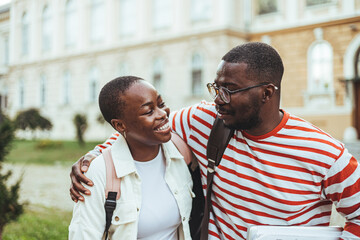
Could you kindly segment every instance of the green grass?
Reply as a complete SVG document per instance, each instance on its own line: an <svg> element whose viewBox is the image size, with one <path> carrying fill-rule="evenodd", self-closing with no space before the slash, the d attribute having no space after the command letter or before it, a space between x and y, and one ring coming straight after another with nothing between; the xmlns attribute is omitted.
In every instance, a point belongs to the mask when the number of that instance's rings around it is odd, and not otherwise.
<svg viewBox="0 0 360 240"><path fill-rule="evenodd" d="M87 142L84 147L80 147L78 143L74 141L62 141L54 146L50 144L48 148L38 148L39 143L40 141L15 140L12 144L12 148L10 154L6 156L6 162L15 164L19 163L24 164L31 164L52 165L56 164L67 165L71 165L79 158L90 150L94 148L95 145L101 142Z"/></svg>
<svg viewBox="0 0 360 240"><path fill-rule="evenodd" d="M68 238L68 227L71 220L72 213L59 210L49 209L51 208L35 207L37 208L31 207L33 208L26 209L24 214L15 222L13 222L6 226L5 227L3 235L3 240L50 240L63 240Z"/></svg>

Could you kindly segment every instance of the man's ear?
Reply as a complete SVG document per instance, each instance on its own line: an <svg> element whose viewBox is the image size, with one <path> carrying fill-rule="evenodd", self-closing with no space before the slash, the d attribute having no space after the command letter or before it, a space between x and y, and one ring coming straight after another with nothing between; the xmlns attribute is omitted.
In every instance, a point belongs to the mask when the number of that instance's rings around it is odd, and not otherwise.
<svg viewBox="0 0 360 240"><path fill-rule="evenodd" d="M115 130L116 128L116 130L121 133L125 131L126 129L126 127L124 123L121 119L112 119L111 122L111 124Z"/></svg>
<svg viewBox="0 0 360 240"><path fill-rule="evenodd" d="M262 101L265 102L270 100L271 99L275 92L278 88L276 86L272 85L268 85L264 90L263 94L263 98Z"/></svg>

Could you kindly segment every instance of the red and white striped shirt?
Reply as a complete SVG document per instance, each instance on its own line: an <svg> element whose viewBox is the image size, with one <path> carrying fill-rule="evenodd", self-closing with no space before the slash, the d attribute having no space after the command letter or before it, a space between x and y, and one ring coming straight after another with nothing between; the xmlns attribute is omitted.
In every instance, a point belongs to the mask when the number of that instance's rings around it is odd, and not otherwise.
<svg viewBox="0 0 360 240"><path fill-rule="evenodd" d="M336 140L326 133L302 119L285 112L280 124L270 132L261 136L252 136L242 131L236 131L232 137L214 176L213 193L212 198L213 212L210 217L209 232L209 239L246 239L248 227L252 225L296 225L329 226L332 203L334 203L338 211L348 219L341 239L360 239L360 168L356 159L345 149L343 144ZM178 133L189 145L198 159L202 175L203 187L206 190L206 169L207 165L206 148L210 132L216 116L215 104L204 102L171 114L172 129ZM111 144L111 139L104 144L96 148L98 150Z"/></svg>

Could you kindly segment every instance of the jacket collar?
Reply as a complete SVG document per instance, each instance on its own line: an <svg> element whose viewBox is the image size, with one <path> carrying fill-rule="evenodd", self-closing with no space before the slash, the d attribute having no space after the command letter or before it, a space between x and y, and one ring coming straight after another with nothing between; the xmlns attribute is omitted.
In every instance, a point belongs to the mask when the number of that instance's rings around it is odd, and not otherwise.
<svg viewBox="0 0 360 240"><path fill-rule="evenodd" d="M118 138L114 143L111 148L111 152L117 177L120 178L130 174L136 171L136 167L134 161L127 143L123 136L121 134ZM171 162L176 159L181 159L184 161L182 156L175 146L171 140L161 145L165 156L166 162L166 166L169 167Z"/></svg>

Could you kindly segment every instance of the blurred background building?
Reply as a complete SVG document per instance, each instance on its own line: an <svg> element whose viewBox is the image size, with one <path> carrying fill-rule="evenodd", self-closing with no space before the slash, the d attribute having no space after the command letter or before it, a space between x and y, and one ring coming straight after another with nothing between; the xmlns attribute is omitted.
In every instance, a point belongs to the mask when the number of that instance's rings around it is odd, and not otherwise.
<svg viewBox="0 0 360 240"><path fill-rule="evenodd" d="M86 114L89 124L86 139L104 140L113 130L106 124L101 124L96 120L100 114L97 101L99 91L106 82L120 75L134 75L142 77L155 85L171 108L175 110L208 98L205 83L213 81L218 63L223 55L234 46L250 41L262 41L274 46L283 58L285 69L282 86L282 108L306 119L339 139L343 139L344 133L355 138L360 129L360 0L151 0L14 0L0 8L0 107L13 118L19 111L34 107L40 109L41 113L52 121L54 127L47 137L54 139L74 139L75 133L72 118L77 113Z"/></svg>

